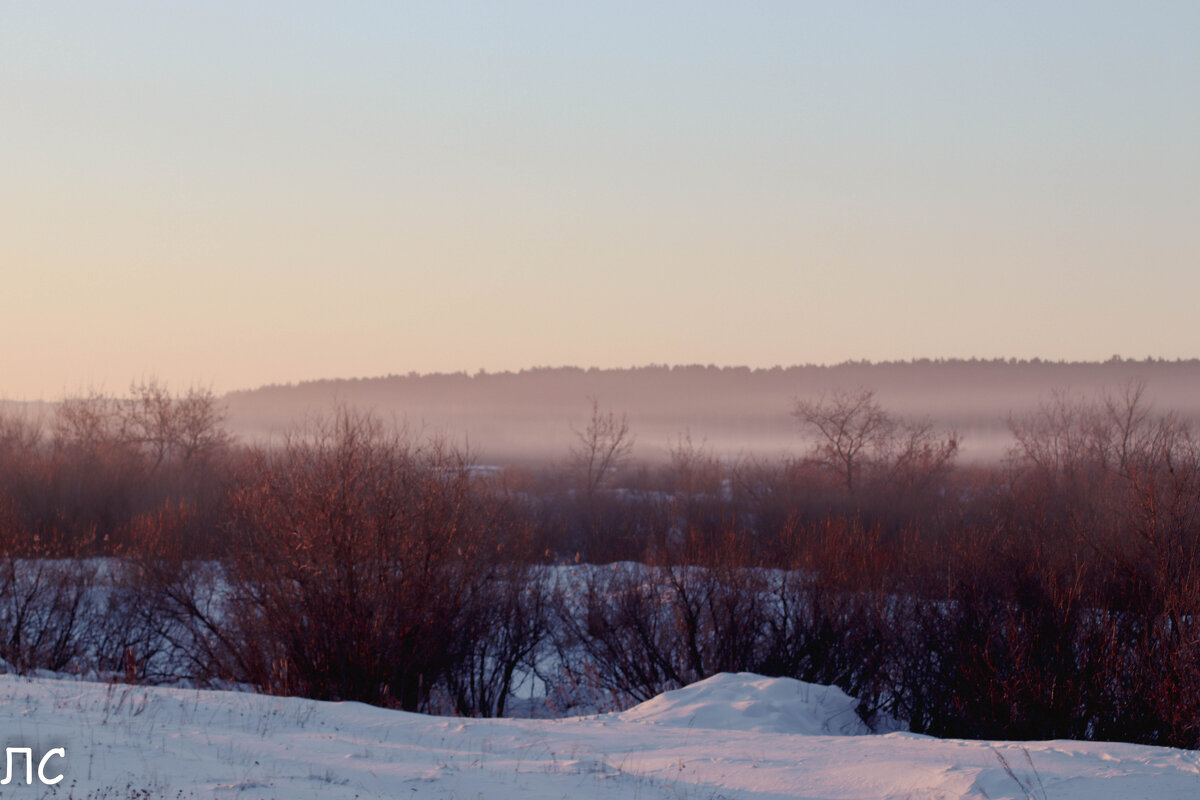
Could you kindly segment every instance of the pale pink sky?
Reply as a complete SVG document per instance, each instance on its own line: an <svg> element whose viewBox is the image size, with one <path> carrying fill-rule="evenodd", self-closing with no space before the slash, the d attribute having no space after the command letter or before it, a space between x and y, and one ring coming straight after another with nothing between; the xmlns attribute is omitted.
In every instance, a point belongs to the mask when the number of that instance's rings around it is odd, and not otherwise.
<svg viewBox="0 0 1200 800"><path fill-rule="evenodd" d="M52 398L90 386L119 391L140 377L229 389L316 378L557 365L618 366L651 363L783 364L969 355L1086 359L1200 356L1200 57L1197 4L703 3L100 3L0 2L0 398Z"/></svg>

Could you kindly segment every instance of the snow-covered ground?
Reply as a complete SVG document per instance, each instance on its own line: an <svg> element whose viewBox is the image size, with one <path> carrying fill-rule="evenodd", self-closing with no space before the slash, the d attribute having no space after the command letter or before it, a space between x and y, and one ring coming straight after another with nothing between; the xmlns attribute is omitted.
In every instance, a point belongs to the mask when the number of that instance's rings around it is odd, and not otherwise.
<svg viewBox="0 0 1200 800"><path fill-rule="evenodd" d="M852 713L854 701L837 689L746 674L726 674L662 695L623 713L553 720L444 718L390 711L354 703L330 703L238 693L0 676L0 741L7 747L30 747L37 756L63 746L67 757L50 760L48 775L65 774L57 786L24 785L23 755L18 756L18 781L0 788L1 797L118 798L519 798L864 798L1012 798L1046 800L1116 800L1200 798L1200 753L1135 745L1063 741L1018 743L942 740L901 732L870 735Z"/></svg>

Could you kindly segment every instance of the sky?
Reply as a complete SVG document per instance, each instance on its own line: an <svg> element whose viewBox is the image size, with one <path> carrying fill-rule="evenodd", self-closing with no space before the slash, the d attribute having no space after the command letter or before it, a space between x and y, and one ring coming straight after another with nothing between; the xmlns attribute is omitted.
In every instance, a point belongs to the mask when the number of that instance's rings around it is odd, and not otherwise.
<svg viewBox="0 0 1200 800"><path fill-rule="evenodd" d="M1082 360L1200 357L1200 9L1195 2L453 2L73 2L0 0L0 398L51 399L90 388L119 392L138 379L226 390L321 378L562 365L617 367L654 363L764 366L931 357L1007 357Z"/></svg>

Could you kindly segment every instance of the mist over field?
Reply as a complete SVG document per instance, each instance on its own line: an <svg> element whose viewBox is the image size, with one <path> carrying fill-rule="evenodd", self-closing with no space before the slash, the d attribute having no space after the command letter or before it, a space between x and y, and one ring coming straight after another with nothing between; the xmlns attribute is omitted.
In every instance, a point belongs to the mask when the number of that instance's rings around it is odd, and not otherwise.
<svg viewBox="0 0 1200 800"><path fill-rule="evenodd" d="M626 709L676 689L739 672L717 705L668 715L725 727L750 683L768 708L778 687L753 675L838 687L866 730L906 729L943 738L1112 740L1193 749L1200 743L1200 446L1194 411L1171 408L1195 379L1195 362L1123 362L1103 364L917 363L758 371L663 367L618 371L538 370L518 375L418 376L328 385L426 392L327 392L309 407L268 404L286 427L258 436L230 432L228 399L196 386L181 390L144 380L122 397L99 392L0 414L0 631L0 668L22 675L253 690L264 694L363 703L411 712L473 716L570 716ZM519 408L535 442L538 425L569 431L567 446L538 463L500 463L473 432L403 424L413 399L500 427ZM754 419L747 398L794 427L786 456L731 459L708 443L706 419L733 439ZM1004 410L1010 430L1004 459L961 463L958 430L973 418L949 398L976 398L978 409ZM637 459L633 413L690 432L651 463ZM311 386L247 394L287 399ZM1038 384L1039 374L1069 380L1069 390ZM567 415L580 391L590 392L578 419Z"/></svg>
<svg viewBox="0 0 1200 800"><path fill-rule="evenodd" d="M872 389L887 412L910 419L928 418L939 428L956 430L961 440L960 458L967 461L998 459L1012 443L1007 419L1029 414L1061 392L1081 397L1118 392L1131 381L1145 385L1147 399L1158 411L1172 411L1189 420L1200 419L1200 361L1112 360L1102 363L956 359L759 369L705 366L651 366L628 369L535 368L518 372L433 374L318 381L232 392L225 396L231 431L251 439L270 438L308 415L324 413L338 403L370 410L420 431L442 434L469 448L482 462L545 461L563 457L588 415L593 397L605 408L627 416L635 439L634 456L649 461L663 460L671 444L686 433L722 457L756 456L769 457L800 453L808 444L791 413L796 401L839 390Z"/></svg>

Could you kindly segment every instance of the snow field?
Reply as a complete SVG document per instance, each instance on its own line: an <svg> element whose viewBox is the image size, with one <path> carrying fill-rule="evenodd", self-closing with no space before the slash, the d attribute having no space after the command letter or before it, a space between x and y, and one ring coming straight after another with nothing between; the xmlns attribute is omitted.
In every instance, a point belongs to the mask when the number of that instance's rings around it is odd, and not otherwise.
<svg viewBox="0 0 1200 800"><path fill-rule="evenodd" d="M55 787L12 785L0 789L4 798L348 798L714 798L841 800L968 798L1059 800L1126 800L1130 798L1194 798L1200 796L1200 760L1197 753L1136 745L1063 741L1019 743L942 740L901 732L869 736L850 713L854 700L834 688L745 674L721 675L660 696L622 713L553 720L444 718L387 710L354 703L331 703L239 693L0 676L0 731L6 747L31 747L36 755L62 745L68 755L54 764L67 777Z"/></svg>

